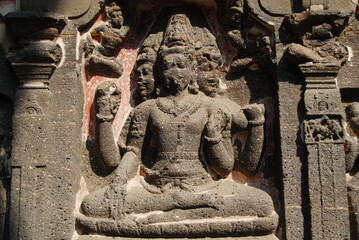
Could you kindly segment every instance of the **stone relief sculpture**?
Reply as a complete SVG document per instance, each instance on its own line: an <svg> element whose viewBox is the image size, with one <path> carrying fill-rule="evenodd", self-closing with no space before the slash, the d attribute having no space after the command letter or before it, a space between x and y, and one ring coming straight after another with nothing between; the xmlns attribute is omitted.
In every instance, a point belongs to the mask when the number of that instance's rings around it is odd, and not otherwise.
<svg viewBox="0 0 359 240"><path fill-rule="evenodd" d="M359 156L358 147L358 138L359 124L358 120L359 112L359 103L355 102L350 104L346 107L347 123L347 132L348 134L346 138L346 159L345 157L346 162L347 182L348 198L349 204L350 222L352 231L354 231L353 235L358 233L359 228L358 209L359 205L358 200L359 188L359 176L358 172L359 170L358 154Z"/></svg>
<svg viewBox="0 0 359 240"><path fill-rule="evenodd" d="M235 1L229 10L228 23L229 21L228 34L229 38L238 51L238 55L231 65L231 71L240 72L249 68L255 68L259 65L267 67L273 65L274 54L273 45L273 40L271 36L268 36L268 30L250 20L249 14L246 10L246 1L242 0Z"/></svg>
<svg viewBox="0 0 359 240"><path fill-rule="evenodd" d="M339 15L331 12L325 13L321 13L313 11L304 11L306 12L292 14L291 16L286 17L286 21L293 33L293 39L302 44L290 43L286 51L286 57L292 62L296 64L301 64L309 62L327 64L331 64L341 66L347 61L348 51L346 47L334 38L339 35L345 27L348 15L344 13ZM325 14L328 18L325 22L322 18Z"/></svg>
<svg viewBox="0 0 359 240"><path fill-rule="evenodd" d="M151 34L145 41L139 51L139 54L137 60L137 66L136 70L137 78L138 91L140 98L144 101L148 99L153 98L156 94L156 89L153 69L154 67L158 51L164 34L160 32L155 34Z"/></svg>
<svg viewBox="0 0 359 240"><path fill-rule="evenodd" d="M17 1L0 2L0 36L0 100L0 239L67 239L78 240L101 239L190 239L194 238L262 240L275 239L359 239L358 206L358 125L359 109L358 96L358 2L353 0L135 0L99 0Z"/></svg>
<svg viewBox="0 0 359 240"><path fill-rule="evenodd" d="M348 48L339 41L338 37L347 24L350 13L344 11L340 13L327 9L316 9L316 5L307 10L299 13L294 13L285 17L284 24L289 29L291 41L296 42L288 44L283 56L289 62L298 66L305 79L304 104L304 118L302 132L302 139L306 146L308 154L308 159L306 163L308 167L308 197L309 203L312 239L349 239L348 202L346 190L345 167L345 155L343 150L344 142L343 113L340 93L336 78L340 69L346 62L348 58ZM332 221L333 215L342 220ZM325 227L320 224L326 222ZM325 4L320 6L325 8Z"/></svg>
<svg viewBox="0 0 359 240"><path fill-rule="evenodd" d="M117 77L121 76L123 70L122 64L116 56L120 48L129 29L128 26L124 26L124 19L121 7L114 2L112 2L105 7L105 15L104 17L106 21L102 21L98 22L91 28L90 33L87 38L85 46L86 70L96 74L108 77Z"/></svg>
<svg viewBox="0 0 359 240"><path fill-rule="evenodd" d="M97 114L97 137L104 160L104 165L115 170L115 178L109 186L90 193L81 204L82 215L77 217L77 224L84 233L117 236L146 237L260 236L264 239L277 239L273 234L277 225L277 217L271 197L262 190L236 183L225 178L236 168L247 174L253 174L257 170L260 158L257 152L261 152L263 139L264 107L257 103L244 108L224 97L218 95L218 79L216 75L220 73L220 54L214 39L195 44L199 37L195 35L189 18L182 12L175 12L170 18L161 43L157 46L143 46L138 59L137 71L143 74L144 68L155 70L157 74L147 71L151 87L146 85L144 76L139 77L140 87L145 86L140 93L144 102L134 108L121 135L125 138L117 143L124 152L121 157L119 148L113 140L111 123L119 105L119 91L115 84L106 81L99 85L96 96ZM248 137L243 143L244 152L235 156L231 141L237 131L245 131ZM209 31L203 30L203 36L211 36ZM155 84L158 91L153 92Z"/></svg>

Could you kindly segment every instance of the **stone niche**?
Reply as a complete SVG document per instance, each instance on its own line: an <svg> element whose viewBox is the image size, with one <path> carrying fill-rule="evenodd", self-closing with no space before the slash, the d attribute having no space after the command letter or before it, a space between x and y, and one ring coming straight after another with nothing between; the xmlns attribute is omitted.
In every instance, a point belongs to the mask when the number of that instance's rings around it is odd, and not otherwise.
<svg viewBox="0 0 359 240"><path fill-rule="evenodd" d="M359 97L358 60L356 6L351 0L315 0L307 1L273 0L175 0L91 0L73 1L63 0L55 2L23 0L14 9L19 9L2 17L0 23L7 33L0 41L0 157L0 230L4 239L69 239L73 240L108 239L239 239L247 240L296 239L358 239L358 171Z"/></svg>

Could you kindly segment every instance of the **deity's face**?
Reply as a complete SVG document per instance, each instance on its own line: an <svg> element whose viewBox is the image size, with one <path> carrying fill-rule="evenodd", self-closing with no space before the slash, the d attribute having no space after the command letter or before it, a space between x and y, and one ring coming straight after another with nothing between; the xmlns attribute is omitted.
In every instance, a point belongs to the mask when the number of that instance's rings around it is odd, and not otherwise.
<svg viewBox="0 0 359 240"><path fill-rule="evenodd" d="M137 81L137 82L139 86L141 96L146 97L154 91L154 82L153 71L153 67L151 64L145 63L137 68L136 72L138 76Z"/></svg>
<svg viewBox="0 0 359 240"><path fill-rule="evenodd" d="M120 29L122 27L124 20L123 18L121 9L120 9L117 7L110 10L109 11L109 15L111 19L111 24L113 28L117 28Z"/></svg>
<svg viewBox="0 0 359 240"><path fill-rule="evenodd" d="M206 94L207 96L214 97L216 96L219 86L219 77L216 71L200 71L197 77L197 82L199 86L199 90L200 90Z"/></svg>
<svg viewBox="0 0 359 240"><path fill-rule="evenodd" d="M176 94L183 91L190 83L191 67L192 62L189 58L182 54L174 53L176 54L172 54L166 55L163 59L163 66L161 66L162 70L162 76L164 87L168 89L172 94Z"/></svg>

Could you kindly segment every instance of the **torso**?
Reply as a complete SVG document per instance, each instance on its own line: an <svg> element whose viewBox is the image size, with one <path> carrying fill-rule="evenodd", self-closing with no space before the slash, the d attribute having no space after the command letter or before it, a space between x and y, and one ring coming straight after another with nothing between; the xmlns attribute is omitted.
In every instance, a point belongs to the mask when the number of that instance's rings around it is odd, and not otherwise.
<svg viewBox="0 0 359 240"><path fill-rule="evenodd" d="M154 164L151 169L157 178L176 178L181 179L196 178L209 175L200 156L200 149L204 131L208 118L208 109L205 96L201 95L188 95L184 104L174 105L172 99L162 98L158 98L154 103L151 109L150 118L150 123L149 127L152 133L151 141L157 150L157 155Z"/></svg>

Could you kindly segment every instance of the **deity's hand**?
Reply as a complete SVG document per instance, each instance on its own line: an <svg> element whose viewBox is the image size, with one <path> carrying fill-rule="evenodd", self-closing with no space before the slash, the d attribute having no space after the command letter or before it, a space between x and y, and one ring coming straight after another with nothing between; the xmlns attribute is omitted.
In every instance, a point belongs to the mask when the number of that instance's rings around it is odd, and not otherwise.
<svg viewBox="0 0 359 240"><path fill-rule="evenodd" d="M229 122L229 116L222 111L218 109L218 110L212 112L210 115L208 122L206 126L207 132L207 138L219 139L223 136L221 134Z"/></svg>
<svg viewBox="0 0 359 240"><path fill-rule="evenodd" d="M118 110L120 104L120 100L121 94L119 89L116 85L116 84L110 81L106 81L102 83L97 87L95 100L96 104L96 114L97 118L103 121L111 121L114 117Z"/></svg>
<svg viewBox="0 0 359 240"><path fill-rule="evenodd" d="M250 127L251 126L259 126L264 124L265 120L265 115L264 117L265 112L265 108L264 104L252 104L250 105L244 109L243 109L248 121Z"/></svg>

